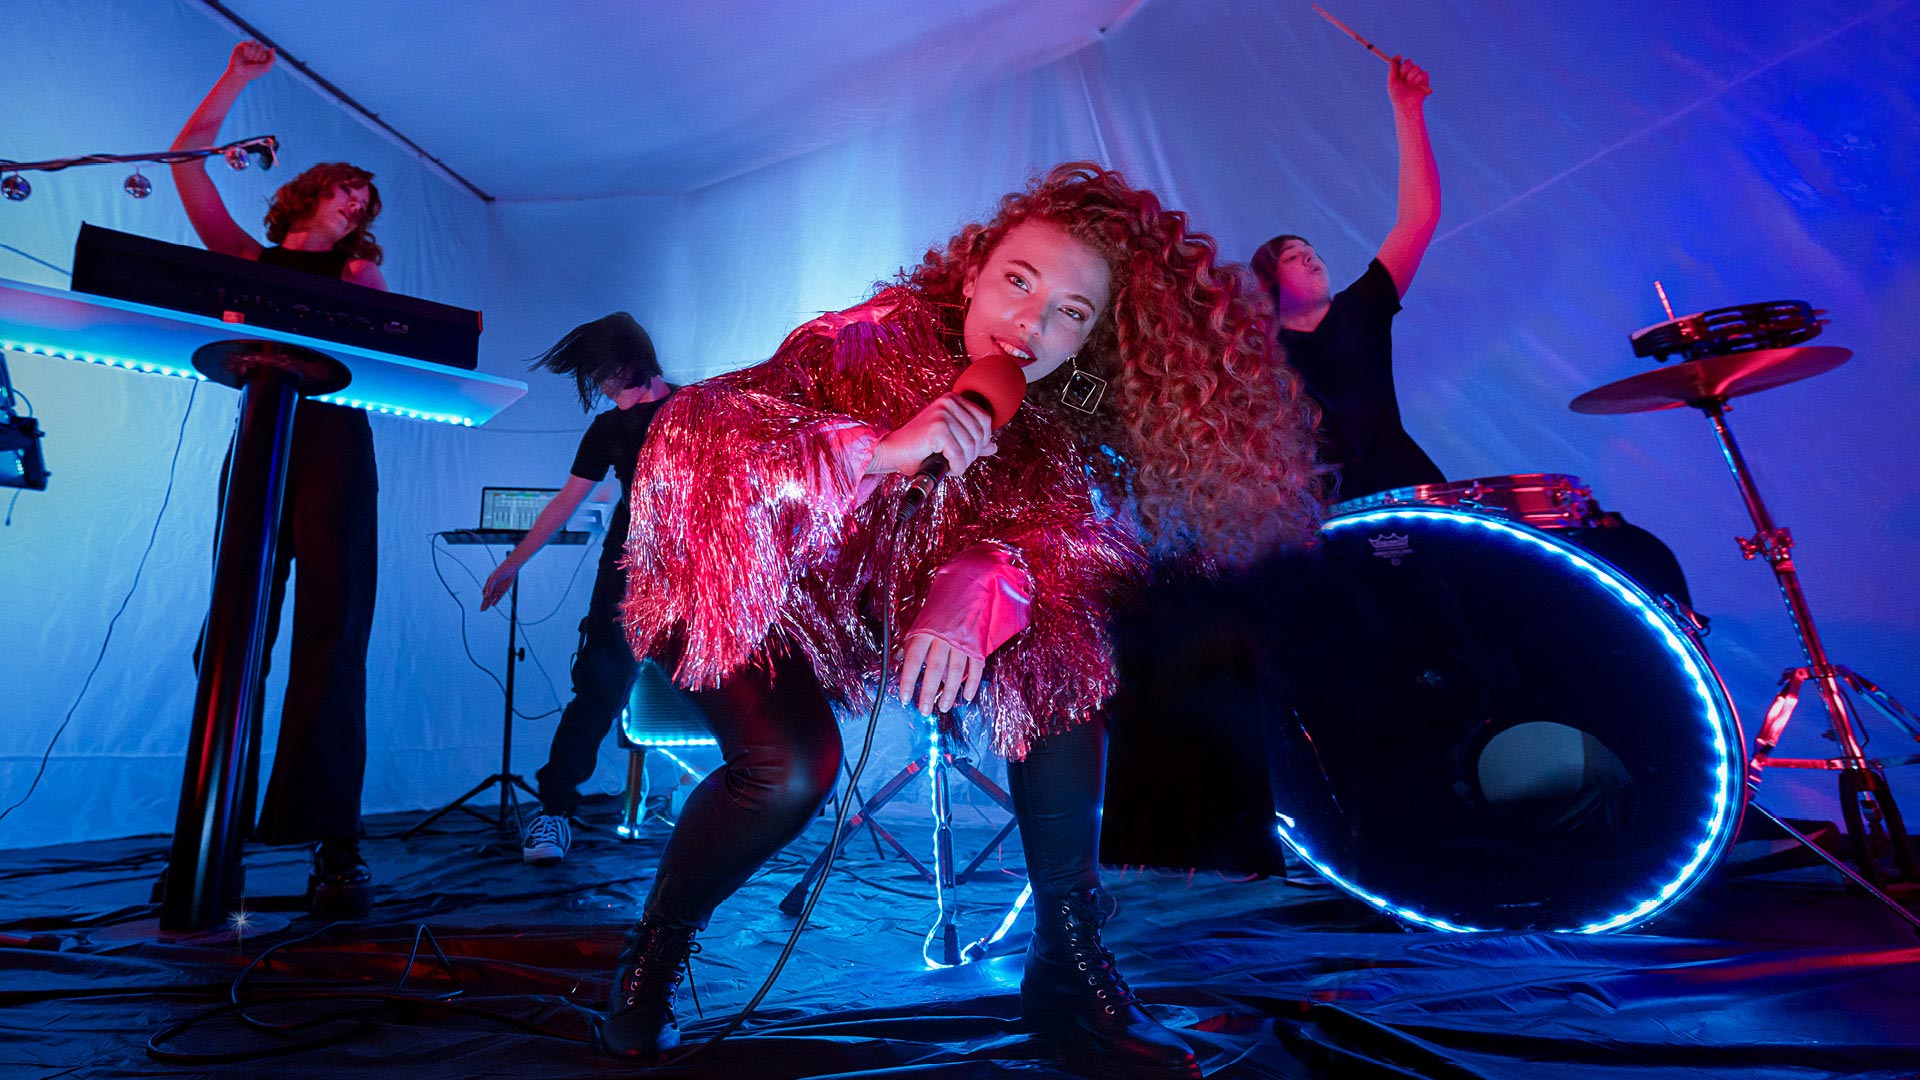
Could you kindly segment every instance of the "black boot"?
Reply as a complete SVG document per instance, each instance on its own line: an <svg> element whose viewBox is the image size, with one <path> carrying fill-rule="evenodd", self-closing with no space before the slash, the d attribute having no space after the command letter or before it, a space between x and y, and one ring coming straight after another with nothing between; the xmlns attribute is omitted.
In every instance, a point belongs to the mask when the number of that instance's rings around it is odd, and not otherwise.
<svg viewBox="0 0 1920 1080"><path fill-rule="evenodd" d="M1036 911L1036 930L1029 948L1021 990L1022 1017L1030 1029L1062 1048L1072 1066L1083 1075L1103 1078L1198 1077L1202 1074L1192 1053L1177 1035L1147 1014L1114 965L1113 954L1103 946L1099 934L1107 916L1098 909L1095 892L1086 889Z"/></svg>
<svg viewBox="0 0 1920 1080"><path fill-rule="evenodd" d="M644 918L629 931L615 972L607 1018L599 1029L602 1052L614 1058L653 1062L679 1045L680 1034L674 1009L677 990L685 975L691 956L699 952L693 928L673 925L654 918Z"/></svg>
<svg viewBox="0 0 1920 1080"><path fill-rule="evenodd" d="M316 915L329 918L362 918L368 915L372 903L373 880L370 870L360 853L357 839L323 841L315 847L308 885L308 897L311 911Z"/></svg>

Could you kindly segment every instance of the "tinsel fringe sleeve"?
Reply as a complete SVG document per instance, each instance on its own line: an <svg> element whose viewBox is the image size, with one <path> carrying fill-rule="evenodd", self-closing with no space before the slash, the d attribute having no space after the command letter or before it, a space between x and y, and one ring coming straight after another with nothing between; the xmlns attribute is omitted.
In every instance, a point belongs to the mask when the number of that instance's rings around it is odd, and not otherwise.
<svg viewBox="0 0 1920 1080"><path fill-rule="evenodd" d="M654 420L637 465L630 501L631 530L627 546L628 590L622 613L630 644L638 657L655 653L677 629L685 636L675 681L688 688L713 687L752 655L791 604L797 581L819 554L831 550L843 532L878 434L855 420L803 404L812 369L830 360L834 339L807 326L790 337L771 361L679 390Z"/></svg>
<svg viewBox="0 0 1920 1080"><path fill-rule="evenodd" d="M1031 579L1031 625L994 653L988 663L983 708L993 750L1010 760L1023 760L1033 740L1061 732L1090 720L1117 688L1107 625L1110 595L1138 580L1144 566L1135 542L1110 522L1096 519L1089 508L1085 514L1066 514L1067 507L1055 504L1051 518L1029 519L1021 530L1000 536Z"/></svg>

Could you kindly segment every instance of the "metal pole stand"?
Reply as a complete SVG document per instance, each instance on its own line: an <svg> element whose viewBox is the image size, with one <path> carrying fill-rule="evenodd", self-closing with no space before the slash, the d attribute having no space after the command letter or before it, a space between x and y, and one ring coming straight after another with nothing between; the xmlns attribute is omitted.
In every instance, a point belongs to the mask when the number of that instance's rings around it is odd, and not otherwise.
<svg viewBox="0 0 1920 1080"><path fill-rule="evenodd" d="M950 775L956 772L1010 815L1015 813L1011 797L973 764L970 756L955 753L938 721L932 721L927 758L910 760L849 818L836 846L819 854L778 906L783 913L796 916L804 905L806 894L831 859L836 858L862 827L868 827L906 860L921 877L934 885L940 913L923 948L923 956L932 966L954 966L985 958L1031 895L1028 886L991 933L963 946L960 937L956 891L1015 830L1018 820L1011 817L965 866L956 871L950 812ZM934 867L929 868L873 817L922 773L929 775L934 823ZM930 954L938 939L939 960Z"/></svg>
<svg viewBox="0 0 1920 1080"><path fill-rule="evenodd" d="M267 600L275 558L294 422L300 395L336 393L352 380L345 367L330 356L300 346L261 340L228 340L202 346L193 353L194 367L210 380L242 390L242 406L223 504L189 746L160 908L160 926L167 931L201 930L227 919L242 834L243 778L251 734L247 720L260 687Z"/></svg>
<svg viewBox="0 0 1920 1080"><path fill-rule="evenodd" d="M510 589L509 636L504 692L503 728L500 770L484 779L458 798L442 807L402 834L402 838L411 838L454 810L462 810L485 822L488 818L465 804L497 783L500 787L498 817L492 822L499 828L506 828L510 808L516 832L524 826L516 787L537 799L539 794L511 769L510 761L513 733L516 662L524 657L524 649L517 643L517 610L518 580L517 576Z"/></svg>
<svg viewBox="0 0 1920 1080"><path fill-rule="evenodd" d="M1715 397L1690 403L1707 414L1757 531L1754 536L1737 538L1745 559L1764 557L1775 575L1807 664L1787 670L1755 741L1747 778L1750 791L1756 790L1766 767L1834 770L1839 772L1838 787L1845 829L1862 882L1877 887L1883 879L1873 855L1873 838L1884 838L1904 881L1920 881L1909 839L1900 811L1888 788L1883 767L1920 762L1920 754L1884 759L1867 757L1851 692L1861 696L1888 720L1920 740L1920 719L1874 684L1830 660L1816 627L1791 556L1793 541L1789 530L1775 525L1726 420L1727 399ZM1828 736L1838 744L1838 755L1821 759L1788 759L1771 757L1808 681L1816 687L1829 718Z"/></svg>

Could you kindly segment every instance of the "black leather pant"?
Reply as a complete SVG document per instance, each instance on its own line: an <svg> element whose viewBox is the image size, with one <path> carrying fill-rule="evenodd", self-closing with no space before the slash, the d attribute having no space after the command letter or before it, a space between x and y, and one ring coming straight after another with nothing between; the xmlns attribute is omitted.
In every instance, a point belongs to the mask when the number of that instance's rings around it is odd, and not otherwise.
<svg viewBox="0 0 1920 1080"><path fill-rule="evenodd" d="M843 754L840 731L817 678L804 660L790 655L765 666L744 667L718 689L692 693L723 753L724 762L692 792L666 846L644 915L703 930L715 908L804 830L835 785ZM1009 764L1010 788L1037 900L1098 885L1097 858L1106 742L1104 724L1097 720L1035 744L1024 761Z"/></svg>

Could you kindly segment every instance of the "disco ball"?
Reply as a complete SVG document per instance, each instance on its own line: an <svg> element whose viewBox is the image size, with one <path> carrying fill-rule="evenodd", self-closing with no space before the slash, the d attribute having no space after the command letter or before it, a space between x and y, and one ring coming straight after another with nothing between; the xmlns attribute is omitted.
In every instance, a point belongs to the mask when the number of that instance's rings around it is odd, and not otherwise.
<svg viewBox="0 0 1920 1080"><path fill-rule="evenodd" d="M230 167L236 171L246 170L251 164L251 160L246 150L238 145L225 149L224 156Z"/></svg>
<svg viewBox="0 0 1920 1080"><path fill-rule="evenodd" d="M6 177L0 181L0 193L9 201L23 201L28 198L31 193L31 185L23 178L15 174Z"/></svg>
<svg viewBox="0 0 1920 1080"><path fill-rule="evenodd" d="M152 185L150 181L137 171L127 177L123 185L123 190L131 197L137 199L145 199L152 193Z"/></svg>

